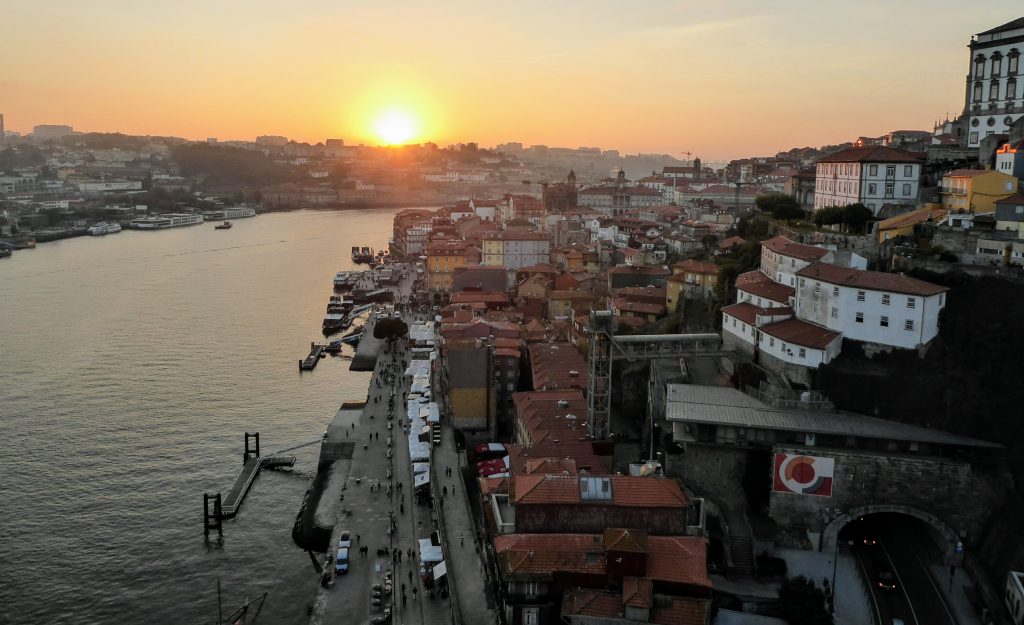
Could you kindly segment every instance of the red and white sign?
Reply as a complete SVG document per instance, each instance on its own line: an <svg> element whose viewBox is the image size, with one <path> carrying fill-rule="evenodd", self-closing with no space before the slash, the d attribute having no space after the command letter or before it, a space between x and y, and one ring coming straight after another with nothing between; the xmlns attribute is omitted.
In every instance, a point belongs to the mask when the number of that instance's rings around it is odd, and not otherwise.
<svg viewBox="0 0 1024 625"><path fill-rule="evenodd" d="M773 491L831 497L834 471L834 459L795 454L777 453L774 460L774 480Z"/></svg>

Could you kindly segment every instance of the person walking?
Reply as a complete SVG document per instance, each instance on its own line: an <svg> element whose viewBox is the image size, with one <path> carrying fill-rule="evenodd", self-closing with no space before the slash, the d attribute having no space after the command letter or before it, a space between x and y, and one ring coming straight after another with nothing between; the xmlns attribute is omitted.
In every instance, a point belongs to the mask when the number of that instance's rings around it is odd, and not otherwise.
<svg viewBox="0 0 1024 625"><path fill-rule="evenodd" d="M464 545L464 534L460 534L460 547L463 547Z"/></svg>
<svg viewBox="0 0 1024 625"><path fill-rule="evenodd" d="M418 588L417 586L413 586L412 591L414 599L414 600L418 598Z"/></svg>
<svg viewBox="0 0 1024 625"><path fill-rule="evenodd" d="M443 497L446 497L447 495L447 486L444 486L443 489Z"/></svg>

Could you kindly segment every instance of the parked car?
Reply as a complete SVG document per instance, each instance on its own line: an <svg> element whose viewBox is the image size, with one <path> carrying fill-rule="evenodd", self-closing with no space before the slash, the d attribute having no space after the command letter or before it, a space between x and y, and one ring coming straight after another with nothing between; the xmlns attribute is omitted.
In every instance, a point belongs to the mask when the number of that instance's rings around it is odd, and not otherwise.
<svg viewBox="0 0 1024 625"><path fill-rule="evenodd" d="M350 532L346 530L347 531L342 531L339 541L338 547L340 548L349 549L351 546L351 537Z"/></svg>
<svg viewBox="0 0 1024 625"><path fill-rule="evenodd" d="M349 557L347 548L340 548L336 554L335 569L336 574L340 574L347 573L349 569Z"/></svg>

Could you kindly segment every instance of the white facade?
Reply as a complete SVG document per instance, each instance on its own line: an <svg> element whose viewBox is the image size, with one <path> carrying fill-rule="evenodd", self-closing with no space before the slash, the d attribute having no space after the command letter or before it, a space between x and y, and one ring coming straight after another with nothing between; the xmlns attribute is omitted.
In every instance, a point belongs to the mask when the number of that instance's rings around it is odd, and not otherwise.
<svg viewBox="0 0 1024 625"><path fill-rule="evenodd" d="M969 45L970 56L965 98L965 112L968 116L968 147L978 147L982 139L989 135L1009 132L1008 127L1024 113L1024 78L1021 55L1024 51L1024 19L1018 19L992 30L976 35Z"/></svg>
<svg viewBox="0 0 1024 625"><path fill-rule="evenodd" d="M815 368L828 363L841 353L842 337L837 337L825 348L802 346L796 343L788 342L771 335L771 325L762 331L758 331L758 350L787 363L811 368Z"/></svg>
<svg viewBox="0 0 1024 625"><path fill-rule="evenodd" d="M883 204L917 204L921 166L919 162L819 162L816 167L814 210L835 206L844 206L855 203L862 203L876 214Z"/></svg>
<svg viewBox="0 0 1024 625"><path fill-rule="evenodd" d="M121 191L142 190L142 181L112 181L110 182L83 182L78 185L81 192L86 193L99 193Z"/></svg>
<svg viewBox="0 0 1024 625"><path fill-rule="evenodd" d="M844 338L908 349L913 349L927 343L937 335L939 313L945 303L945 293L927 296L834 284L822 279L801 276L796 287L795 310L797 318L843 333Z"/></svg>

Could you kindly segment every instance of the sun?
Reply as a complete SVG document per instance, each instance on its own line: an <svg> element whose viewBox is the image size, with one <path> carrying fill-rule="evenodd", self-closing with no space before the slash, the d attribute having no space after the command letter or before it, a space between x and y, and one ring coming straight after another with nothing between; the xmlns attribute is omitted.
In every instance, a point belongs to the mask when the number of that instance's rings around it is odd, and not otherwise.
<svg viewBox="0 0 1024 625"><path fill-rule="evenodd" d="M392 109L380 113L374 121L374 130L379 139L386 145L399 145L406 144L416 136L418 130L415 118L408 111Z"/></svg>

